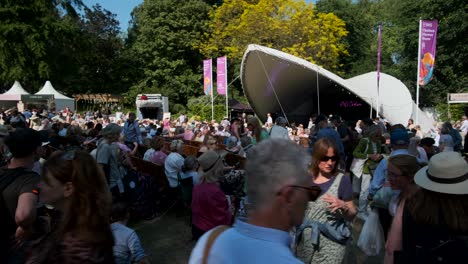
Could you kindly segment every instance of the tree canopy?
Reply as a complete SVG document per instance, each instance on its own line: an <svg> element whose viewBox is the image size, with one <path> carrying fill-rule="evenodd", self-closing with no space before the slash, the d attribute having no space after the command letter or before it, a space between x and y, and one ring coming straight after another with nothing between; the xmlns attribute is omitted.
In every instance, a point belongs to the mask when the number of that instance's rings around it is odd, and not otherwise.
<svg viewBox="0 0 468 264"><path fill-rule="evenodd" d="M259 0L255 1L243 0L227 0L211 12L208 30L204 38L198 45L202 53L207 57L227 54L229 58L240 59L248 44L254 43L278 49L303 58L333 70L340 70L339 57L349 55L342 40L347 34L344 22L332 13L317 13L313 4L308 4L303 1L289 0Z"/></svg>
<svg viewBox="0 0 468 264"><path fill-rule="evenodd" d="M377 25L383 24L381 70L402 80L414 95L416 83L418 32L419 19L437 19L439 23L434 79L421 89L421 105L433 105L444 102L448 92L464 92L468 86L467 65L468 47L465 42L468 31L468 3L460 0L318 0L315 4L301 0L146 0L133 10L131 26L128 31L122 33L115 15L99 6L88 7L80 0L7 1L0 0L0 86L5 90L18 79L28 91L35 92L49 79L57 89L68 94L92 92L106 92L126 94L126 103L133 105L136 93L161 93L170 99L171 110L183 111L195 104L189 103L189 99L202 95L202 59L228 55L228 80L238 76L241 58L248 44L254 43L282 50L320 65L346 78L376 70L377 56ZM229 89L229 93L242 97L241 83L236 80Z"/></svg>
<svg viewBox="0 0 468 264"><path fill-rule="evenodd" d="M203 57L194 47L194 43L201 38L210 7L206 2L199 0L181 1L161 0L157 1L151 0L145 0L133 13L133 25L129 33L129 48L132 55L137 58L138 67L141 72L141 79L135 81L128 95L132 100L137 93L161 93L168 97L172 103L187 103L189 96L202 94L201 83L201 62Z"/></svg>

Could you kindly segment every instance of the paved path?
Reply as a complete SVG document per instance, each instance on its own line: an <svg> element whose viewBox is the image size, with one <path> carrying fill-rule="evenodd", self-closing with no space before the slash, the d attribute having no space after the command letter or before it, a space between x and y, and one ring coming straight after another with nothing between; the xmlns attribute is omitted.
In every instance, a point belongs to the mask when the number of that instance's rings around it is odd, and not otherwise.
<svg viewBox="0 0 468 264"><path fill-rule="evenodd" d="M150 263L166 264L184 264L188 262L191 251L195 244L191 239L191 229L189 223L189 217L185 216L177 216L175 212L169 212L168 214L150 221L143 221L130 226L135 229L141 240L147 254L149 254ZM374 264L383 263L383 253L377 257L366 257L356 245L358 239L358 235L362 227L362 221L356 220L354 224L353 235L355 238L353 242L348 248L345 261L342 263L349 264Z"/></svg>

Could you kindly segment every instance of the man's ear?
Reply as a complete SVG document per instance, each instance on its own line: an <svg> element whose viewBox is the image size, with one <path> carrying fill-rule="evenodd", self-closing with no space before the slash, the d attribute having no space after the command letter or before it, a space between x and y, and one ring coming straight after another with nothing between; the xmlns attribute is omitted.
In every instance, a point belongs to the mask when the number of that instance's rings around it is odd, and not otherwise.
<svg viewBox="0 0 468 264"><path fill-rule="evenodd" d="M71 196L74 192L74 187L72 182L68 182L64 184L64 197L67 198Z"/></svg>
<svg viewBox="0 0 468 264"><path fill-rule="evenodd" d="M294 192L293 188L289 187L285 187L281 192L280 194L282 199L283 199L286 204L289 204L294 202L293 195L294 197Z"/></svg>

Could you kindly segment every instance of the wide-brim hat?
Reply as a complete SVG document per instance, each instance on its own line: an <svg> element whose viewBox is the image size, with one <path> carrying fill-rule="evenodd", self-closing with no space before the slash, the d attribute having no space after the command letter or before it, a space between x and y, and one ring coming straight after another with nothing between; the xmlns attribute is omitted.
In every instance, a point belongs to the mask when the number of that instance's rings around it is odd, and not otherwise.
<svg viewBox="0 0 468 264"><path fill-rule="evenodd" d="M198 158L198 161L202 170L205 172L207 172L214 168L216 163L222 158L218 153L212 150L209 150L204 153Z"/></svg>
<svg viewBox="0 0 468 264"><path fill-rule="evenodd" d="M106 127L101 130L99 134L102 136L112 135L116 135L121 133L122 129L120 126L114 123L111 123L106 126Z"/></svg>
<svg viewBox="0 0 468 264"><path fill-rule="evenodd" d="M468 193L468 164L459 153L450 151L448 152L443 152L435 155L430 159L429 164L418 171L415 176L414 180L416 184L425 189L439 193L463 195Z"/></svg>

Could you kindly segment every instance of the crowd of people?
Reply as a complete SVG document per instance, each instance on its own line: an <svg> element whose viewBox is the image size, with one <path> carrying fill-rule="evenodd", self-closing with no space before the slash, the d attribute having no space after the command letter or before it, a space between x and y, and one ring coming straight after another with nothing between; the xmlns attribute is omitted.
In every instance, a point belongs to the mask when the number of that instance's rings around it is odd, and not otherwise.
<svg viewBox="0 0 468 264"><path fill-rule="evenodd" d="M393 124L379 118L346 122L336 115L313 115L307 125L290 123L285 117L274 118L269 113L263 126L257 117L244 115L219 121L196 121L182 114L177 119L151 120L137 120L135 113L124 115L78 114L67 108L55 114L39 109L1 113L0 130L0 155L2 166L0 173L0 209L1 219L0 262L8 263L149 263L148 258L135 231L125 226L129 220L149 219L159 216L166 208L159 200L175 204L190 213L192 238L197 241L188 263L342 263L353 237L353 224L357 221L366 222L371 212L377 212L385 241L383 261L387 263L463 263L467 257L468 213L468 165L461 153L468 146L461 141L468 131L468 121L465 116L459 126L446 122L426 134L410 120L407 125ZM135 160L143 160L162 173L167 189L149 172L141 172Z"/></svg>

